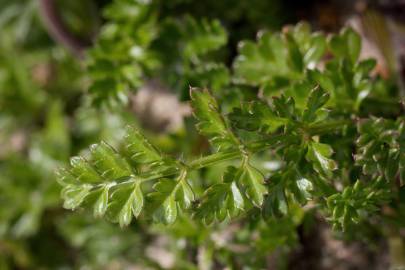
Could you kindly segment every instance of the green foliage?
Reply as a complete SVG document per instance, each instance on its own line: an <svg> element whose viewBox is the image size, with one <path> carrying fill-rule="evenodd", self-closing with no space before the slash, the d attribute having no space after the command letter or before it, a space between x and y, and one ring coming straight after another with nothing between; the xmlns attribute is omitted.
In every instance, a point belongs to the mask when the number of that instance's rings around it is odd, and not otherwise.
<svg viewBox="0 0 405 270"><path fill-rule="evenodd" d="M404 178L405 174L405 158L403 154L405 149L405 123L402 117L394 121L386 119L376 118L369 119L359 124L358 129L360 135L356 142L358 147L356 157L355 155L356 164L361 166L362 170L365 175L370 175L374 177L383 176L388 181L392 182L398 179L403 184L405 180Z"/></svg>
<svg viewBox="0 0 405 270"><path fill-rule="evenodd" d="M281 33L265 30L258 35L257 41L242 41L236 56L236 42L252 36L257 29L272 28L287 17L278 14L281 2L257 0L249 1L138 1L126 0L104 1L104 21L94 45L87 51L85 71L81 62L71 57L48 37L38 19L38 0L17 0L12 3L0 0L0 108L0 247L0 269L105 268L177 269L244 268L255 269L280 268L288 263L294 248L303 244L308 231L323 218L345 239L367 239L391 236L404 226L405 128L401 99L393 83L374 75L375 59L360 59L361 37L349 27L336 34L311 33L308 23L285 27ZM133 99L132 92L153 81L176 93L186 109L188 99L195 114L184 119L184 125L168 134L158 134L143 128L130 106L98 106L124 103ZM57 1L64 19L77 36L87 37L97 19L83 14L87 3Z"/></svg>
<svg viewBox="0 0 405 270"><path fill-rule="evenodd" d="M203 55L210 51L215 50L226 44L227 40L227 35L225 29L221 25L219 21L217 20L210 21L206 20L197 21L188 15L184 20L184 21L181 27L182 39L184 39L184 57L193 59L193 61L197 61L198 57Z"/></svg>
<svg viewBox="0 0 405 270"><path fill-rule="evenodd" d="M336 57L341 58L346 58L353 63L357 61L360 53L361 47L361 39L359 35L351 28L346 29L342 30L340 35L335 35L330 38L329 42L331 51Z"/></svg>
<svg viewBox="0 0 405 270"><path fill-rule="evenodd" d="M137 131L131 129L125 137L123 150L117 152L105 144L92 149L104 149L100 155L92 150L89 157L77 159L68 170L76 183L71 193L69 183L62 181L65 207L73 208L97 202L93 207L97 216L106 212L108 217L124 226L129 224L133 216L141 216L159 223L170 224L175 223L179 216L189 215L208 224L229 218L246 217L257 211L261 212L264 219L288 217L295 205L304 205L311 201L324 211L336 229L345 229L352 224L363 222L380 207L391 200L389 189L397 175L403 175L403 121L361 119L356 135L354 118L359 111L361 103L375 86L369 75L375 63L371 60L358 60L361 44L359 36L349 28L327 38L321 33L312 34L307 23L284 29L282 34L262 33L257 43L249 42L243 43L235 60L233 83L260 87L264 97L241 102L239 106L234 106L230 114L222 114L220 104L208 90L192 88L190 94L197 130L206 137L214 148L213 154L189 161L164 156ZM222 45L224 40L218 37L209 38L207 33L214 32L223 36L218 24L211 26L206 21L199 25L188 17L186 25L190 38L184 51L193 62L197 61L199 54ZM240 164L227 166L222 178L205 183L202 190L195 187L196 179L191 179L191 171L209 168L227 160L239 160ZM356 163L349 164L340 159L344 150L339 148L339 141L352 140L352 148L357 138ZM269 174L259 170L253 160L268 157L272 153L270 160L276 160L282 164L280 169ZM329 50L334 57L326 61L324 70L320 71L316 67ZM341 173L342 169L355 172L355 182ZM227 88L231 82L224 80L215 84ZM336 187L338 183L346 183L343 191ZM271 93L276 94L270 100L266 97ZM357 172L360 165L362 172Z"/></svg>
<svg viewBox="0 0 405 270"><path fill-rule="evenodd" d="M105 17L111 21L104 26L96 44L93 49L89 52L90 56L88 68L90 74L94 80L88 91L94 96L94 102L98 104L109 97L125 99L124 93L130 88L137 87L141 84L141 78L144 74L143 69L150 69L157 65L157 61L151 52L147 51L150 45L157 34L155 10L153 8L153 4L148 1L128 1L124 0L115 2L105 9Z"/></svg>
<svg viewBox="0 0 405 270"><path fill-rule="evenodd" d="M227 169L223 177L222 183L215 184L207 189L201 201L201 204L196 214L196 216L202 219L207 223L211 223L215 219L222 221L228 216L232 217L238 214L242 210L244 209L244 200L242 195L235 181L236 177L237 169L231 166L227 168Z"/></svg>
<svg viewBox="0 0 405 270"><path fill-rule="evenodd" d="M200 90L191 90L190 95L193 102L195 115L199 122L197 128L200 132L202 134L209 137L212 144L218 147L218 151L222 148L226 149L234 146L239 144L238 140L234 135L229 129L224 119L221 115L218 110L218 105L215 99L209 94L208 90L198 91Z"/></svg>
<svg viewBox="0 0 405 270"><path fill-rule="evenodd" d="M110 22L104 26L95 46L89 52L88 67L89 73L93 81L89 91L96 106L105 103L113 103L117 100L127 102L127 95L130 90L136 90L149 80L158 79L167 84L179 84L178 77L192 78L202 73L210 77L210 84L213 74L224 73L220 65L206 60L207 54L218 49L227 43L227 33L218 20L197 20L189 15L181 18L158 16L160 2L142 1L115 1L106 8L105 15ZM184 80L184 88L188 86Z"/></svg>
<svg viewBox="0 0 405 270"><path fill-rule="evenodd" d="M330 218L335 229L341 229L346 230L350 225L359 223L362 220L366 219L375 212L379 211L379 206L389 201L391 196L389 193L389 186L382 176L366 186L362 182L358 181L352 186L346 187L341 193L337 193L327 198L327 203L329 210L332 214Z"/></svg>
<svg viewBox="0 0 405 270"><path fill-rule="evenodd" d="M142 213L143 208L147 207L150 211L145 211L144 215L158 222L170 224L175 222L179 213L191 207L195 200L194 192L188 181L188 173L192 170L204 167L213 162L233 158L240 158L242 162L240 168L229 167L224 177L224 184L214 185L208 189L206 194L207 198L198 208L198 216L202 216L207 222L211 222L214 216L222 221L226 216L228 204L234 204L233 208L241 209L245 199L255 206L260 208L263 203L264 195L267 191L264 185L264 175L249 163L249 155L246 148L227 126L223 117L219 112L215 100L207 90L192 89L191 94L193 107L196 117L199 121L198 128L202 134L208 136L213 144L218 147L218 152L209 157L205 157L188 163L164 156L137 131L129 127L123 141L122 151L118 152L104 142L90 147L90 151L87 157L73 157L69 168L59 170L58 175L59 181L63 187L62 196L65 202L64 207L68 209L74 209L82 205L93 208L94 216L106 216L111 220L125 226L131 222L133 216L137 217ZM212 200L216 202L223 201L223 208L218 208ZM226 191L225 196L218 198L219 190ZM150 180L154 183L152 188L144 187ZM251 150L257 151L264 146L260 145ZM226 196L230 191L231 197ZM235 211L229 210L230 214ZM240 189L245 195L243 197Z"/></svg>
<svg viewBox="0 0 405 270"><path fill-rule="evenodd" d="M287 28L281 33L260 33L257 44L250 41L242 42L239 47L239 56L235 59L234 66L236 79L240 82L260 87L264 91L278 91L292 80L296 80L301 79L306 68L314 68L324 54L326 49L326 38L321 34L317 33L311 34L309 25L305 23L301 23L294 27Z"/></svg>
<svg viewBox="0 0 405 270"><path fill-rule="evenodd" d="M334 157L334 149L323 136L328 133L334 133L335 140L342 140L347 129L354 128L354 122L347 113L358 110L361 99L365 98L364 87L372 89L372 81L367 80L373 65L369 60L358 62L360 43L358 35L350 28L328 38L319 33L311 34L308 25L301 24L288 28L281 34L262 34L257 45L250 42L243 44L234 64L236 82L267 88L271 85L284 92L270 100L257 100L243 102L228 115L221 114L218 102L207 90L191 89L190 96L198 131L207 138L215 149L214 153L189 162L164 156L137 131L129 127L120 152L104 143L92 147L88 157L73 158L69 170L62 169L60 179L64 188L62 192L66 208L74 209L79 206L92 207L96 216L104 215L123 226L128 225L134 217L142 216L159 223L172 224L182 215L187 214L208 223L251 213L253 209L259 209L266 218L288 216L293 204L305 205L309 201L315 201L329 213L336 228L346 228L350 222L357 222L388 201L387 186L381 185L381 174L392 181L403 169L403 159L400 154L403 147L402 122L367 120L359 126L358 152L354 166L362 166L364 175L357 178L375 177L380 180L361 189L359 181L354 187L347 185L341 194L332 183L349 181L340 178L337 172L340 167ZM186 22L186 32L193 35L185 47L187 57L197 59L199 54L223 44L223 39L210 37L210 32L222 33L217 23L210 27L207 21L200 25L188 18ZM240 159L239 167L228 166L221 180L213 181L201 191L194 190L189 179L191 171L211 166L230 159ZM268 178L252 162L253 154L264 150L272 150L283 165L281 169ZM326 62L324 72L314 68L325 54L328 47L335 57ZM206 46L201 46L201 38L207 42Z"/></svg>
<svg viewBox="0 0 405 270"><path fill-rule="evenodd" d="M345 29L339 34L334 34L327 38L321 33L310 34L309 25L303 24L285 29L282 34L276 34L264 33L259 38L257 44L250 41L241 44L238 57L234 60L235 81L240 84L245 84L259 87L265 97L282 92L289 96L294 97L296 103L300 108L304 105L307 94L317 85L329 91L331 98L330 102L335 103L342 110L358 110L362 102L370 93L374 86L370 78L370 72L375 66L375 60L371 59L358 61L359 51L361 47L361 40L357 33L349 28ZM328 49L334 55L333 59L326 61L324 70L320 71L317 67L318 63L323 60Z"/></svg>

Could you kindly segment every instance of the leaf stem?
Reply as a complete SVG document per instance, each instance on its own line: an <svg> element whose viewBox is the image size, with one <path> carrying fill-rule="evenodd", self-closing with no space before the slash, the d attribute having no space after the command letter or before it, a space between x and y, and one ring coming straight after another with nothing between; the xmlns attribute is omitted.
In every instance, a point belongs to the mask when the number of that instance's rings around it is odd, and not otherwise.
<svg viewBox="0 0 405 270"><path fill-rule="evenodd" d="M217 163L238 158L242 157L239 149L233 149L227 151L215 153L192 161L187 165L189 171L193 170L197 170L211 165ZM254 153L265 150L270 146L277 146L281 143L287 143L291 142L295 140L295 136L290 135L280 134L253 142L247 145L247 149L252 153ZM134 176L132 178L134 182L142 178L142 182L170 176L178 174L180 172L177 170L169 170L171 171L162 172L157 174L155 173L150 173Z"/></svg>
<svg viewBox="0 0 405 270"><path fill-rule="evenodd" d="M202 169L200 168L206 167L212 164L241 157L241 151L238 149L234 149L223 152L216 153L193 161L189 163L189 168L193 170ZM283 135L278 135L274 136L254 142L253 142L246 146L246 147L250 152L255 153L264 150L270 146L277 145L282 142L293 141L294 137L290 135L286 135L282 134Z"/></svg>
<svg viewBox="0 0 405 270"><path fill-rule="evenodd" d="M224 161L242 158L242 154L240 149L233 149L212 154L192 161L185 165L188 171L197 170ZM282 134L272 136L253 142L247 144L246 149L253 154L267 149L271 146L272 147L278 146L282 143L286 144L295 142L298 138L294 135ZM117 183L114 187L121 186L119 185L134 183L138 181L144 182L166 177L169 177L183 172L185 170L173 169L167 171L156 173L146 173L138 175L130 175L128 180ZM345 119L346 120L337 120L324 123L316 124L308 126L308 132L312 135L316 135L329 132L334 129L341 128L342 126L351 124L354 121Z"/></svg>

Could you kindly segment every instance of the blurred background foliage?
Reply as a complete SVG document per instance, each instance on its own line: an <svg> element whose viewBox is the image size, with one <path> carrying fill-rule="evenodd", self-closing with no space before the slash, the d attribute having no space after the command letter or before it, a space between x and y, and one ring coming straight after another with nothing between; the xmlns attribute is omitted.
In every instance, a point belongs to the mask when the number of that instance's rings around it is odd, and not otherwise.
<svg viewBox="0 0 405 270"><path fill-rule="evenodd" d="M227 101L220 105L227 111L235 104L269 88L252 85L229 86L232 79L230 68L237 54L240 40L254 40L259 30L277 31L287 24L307 19L317 30L336 31L344 24L352 24L362 33L366 49L363 53L378 58L377 75L403 86L403 23L393 4L359 1L308 1L254 0L250 1L140 0L68 0L0 0L0 269L225 269L332 269L387 269L386 244L379 229L369 226L359 235L352 235L350 244L333 238L332 233L310 209L297 208L294 214L279 220L264 221L260 219L227 222L208 227L185 217L169 228L137 221L125 229L79 212L72 213L63 209L59 197L60 189L55 180L54 171L90 144L103 139L113 142L122 137L125 124L143 127L153 142L166 152L197 156L208 149L207 142L195 132L187 103L189 85L209 87L218 96ZM202 172L201 179L217 179L228 163ZM277 164L260 164L264 170L271 171ZM162 110L169 103L172 110ZM374 257L379 254L378 262Z"/></svg>

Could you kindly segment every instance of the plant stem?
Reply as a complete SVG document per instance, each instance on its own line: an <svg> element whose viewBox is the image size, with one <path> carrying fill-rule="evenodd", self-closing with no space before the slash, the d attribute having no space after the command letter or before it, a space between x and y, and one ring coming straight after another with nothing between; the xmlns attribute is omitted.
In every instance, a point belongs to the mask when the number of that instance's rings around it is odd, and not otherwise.
<svg viewBox="0 0 405 270"><path fill-rule="evenodd" d="M215 153L195 160L191 161L188 165L189 170L197 170L211 165L216 163L234 159L241 157L241 151L238 149L233 149L227 151ZM283 135L277 135L264 139L253 142L245 147L252 153L254 153L265 150L270 146L278 145L283 142L290 142L294 140L294 136L281 134ZM154 175L153 178L158 178L157 175Z"/></svg>
<svg viewBox="0 0 405 270"><path fill-rule="evenodd" d="M197 170L211 165L217 163L238 158L242 157L241 156L241 151L238 149L232 149L224 152L220 152L197 159L193 161L186 165L189 171L193 170ZM290 143L295 141L295 136L282 134L281 135L277 135L253 142L245 147L252 153L256 153L265 150L270 146L278 146L282 143ZM120 185L129 184L138 181L144 182L166 177L170 177L179 173L179 169L174 169L168 171L157 173L149 173L138 175L131 175L130 178L125 181L118 183L115 187Z"/></svg>
<svg viewBox="0 0 405 270"><path fill-rule="evenodd" d="M221 162L234 159L241 158L242 154L240 149L232 149L226 151L215 153L192 161L185 165L188 171L200 169ZM296 141L296 136L284 134L279 134L267 138L252 142L245 146L248 151L253 154L268 149L270 146L275 147L283 143L286 144ZM180 168L157 173L147 173L139 175L131 175L128 180L119 183L115 186L132 183L139 181L145 182L161 178L168 177L179 174ZM312 135L322 134L349 124L353 123L353 120L336 120L325 123L312 125L308 127L308 132Z"/></svg>

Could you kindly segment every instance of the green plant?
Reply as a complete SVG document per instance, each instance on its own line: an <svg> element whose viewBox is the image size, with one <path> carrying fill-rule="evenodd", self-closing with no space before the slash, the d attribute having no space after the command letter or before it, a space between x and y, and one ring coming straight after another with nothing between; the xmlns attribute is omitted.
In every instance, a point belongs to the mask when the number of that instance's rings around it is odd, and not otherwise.
<svg viewBox="0 0 405 270"><path fill-rule="evenodd" d="M97 38L85 54L84 61L73 58L59 45L50 40L37 14L38 0L0 1L0 108L0 269L112 268L171 269L289 269L291 265L322 269L321 261L329 261L332 238L325 240L319 239L328 234L360 246L362 250L348 251L357 258L366 255L369 266L386 261L370 254L390 253L390 266L404 266L402 229L405 225L404 184L404 102L393 80L382 80L375 72L376 60L360 58L361 40L356 32L347 27L337 34L312 33L307 23L284 27L282 32L274 32L295 14L283 1L179 0L172 1L106 0L94 1L103 11L104 21ZM194 113L180 119L183 124L169 131L150 130L136 108L146 88L153 93L155 84L176 95L183 106ZM55 1L63 18L74 34L88 41L98 18L86 15L89 1ZM249 41L258 30L257 41ZM357 268L369 268L363 263ZM350 258L345 263L354 264Z"/></svg>
<svg viewBox="0 0 405 270"><path fill-rule="evenodd" d="M122 226L129 224L133 216L140 216L167 224L174 223L179 215L190 215L194 218L209 223L240 215L247 218L260 212L266 217L278 217L288 215L291 206L304 205L311 201L337 229L345 230L350 226L366 221L385 204L398 201L404 173L404 119L399 116L396 120L368 118L362 110L367 110L366 98L379 98L372 93L380 79L372 79L369 74L375 65L373 60L358 60L361 47L360 37L351 29L344 29L339 35L332 35L328 39L321 33L312 34L305 23L281 33L260 35L257 45L251 42L243 44L234 64L236 84L247 84L261 87L264 97L242 102L228 114L221 114L218 102L207 90L190 89L191 103L199 132L209 139L214 153L190 161L166 156L149 143L137 130L129 128L118 151L104 142L92 146L88 156L71 158L71 167L59 171L59 180L64 188L62 194L66 208L74 209L82 205L92 208L96 217L105 215ZM205 192L195 191L201 189L198 180L189 176L191 171L203 169L228 160L240 160L237 166L228 166L221 178L201 187ZM276 160L282 164L279 170L266 175L255 167L254 156L266 160ZM324 71L315 68L327 50L335 57L326 61ZM352 148L356 155L353 163Z"/></svg>

